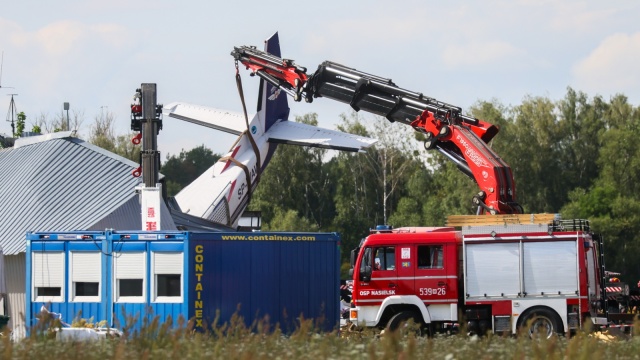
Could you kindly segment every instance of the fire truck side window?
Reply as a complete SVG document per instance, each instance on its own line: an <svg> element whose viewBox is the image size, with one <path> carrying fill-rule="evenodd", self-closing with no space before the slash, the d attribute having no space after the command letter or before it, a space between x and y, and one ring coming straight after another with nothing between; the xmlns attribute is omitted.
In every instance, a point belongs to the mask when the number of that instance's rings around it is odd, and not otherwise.
<svg viewBox="0 0 640 360"><path fill-rule="evenodd" d="M418 268L422 269L435 268L443 268L443 249L442 245L433 245L431 246L418 246L417 255L418 253Z"/></svg>
<svg viewBox="0 0 640 360"><path fill-rule="evenodd" d="M371 266L371 248L366 248L364 251L362 260L360 266L360 272L363 273L365 272L365 266ZM370 268L373 269L373 267Z"/></svg>
<svg viewBox="0 0 640 360"><path fill-rule="evenodd" d="M395 247L383 247L381 248L376 248L375 251L374 261L374 265L373 270L395 270Z"/></svg>

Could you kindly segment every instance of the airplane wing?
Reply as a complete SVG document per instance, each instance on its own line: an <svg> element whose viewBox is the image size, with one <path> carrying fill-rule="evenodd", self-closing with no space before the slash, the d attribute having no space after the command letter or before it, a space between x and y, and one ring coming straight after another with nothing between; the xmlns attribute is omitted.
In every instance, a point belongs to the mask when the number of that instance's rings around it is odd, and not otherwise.
<svg viewBox="0 0 640 360"><path fill-rule="evenodd" d="M355 152L362 151L375 143L378 140L345 133L339 131L320 128L306 124L287 121L278 121L266 132L270 142L315 147ZM179 102L174 102L163 107L163 114L167 116L236 135L240 135L246 128L246 124L242 114L225 110Z"/></svg>
<svg viewBox="0 0 640 360"><path fill-rule="evenodd" d="M361 152L373 144L378 140L334 130L325 129L306 124L288 121L282 121L273 125L266 134L269 138L269 142L315 147L345 151Z"/></svg>
<svg viewBox="0 0 640 360"><path fill-rule="evenodd" d="M167 116L222 131L236 135L240 135L247 128L245 120L243 115L239 113L203 106L179 102L174 102L163 107L163 114Z"/></svg>

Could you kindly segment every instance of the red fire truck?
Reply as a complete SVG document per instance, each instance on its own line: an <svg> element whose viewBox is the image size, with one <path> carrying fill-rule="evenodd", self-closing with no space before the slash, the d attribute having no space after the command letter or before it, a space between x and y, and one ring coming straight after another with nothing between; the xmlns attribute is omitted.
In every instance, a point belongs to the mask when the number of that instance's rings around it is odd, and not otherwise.
<svg viewBox="0 0 640 360"><path fill-rule="evenodd" d="M409 319L431 331L443 330L447 324L465 321L469 332L481 334L491 331L498 333L541 332L547 336L577 329L589 321L597 325L604 325L608 322L600 310L602 295L602 269L598 266L601 242L588 230L588 222L583 221L554 221L550 224L468 226L459 231L449 228L396 228L382 227L375 230L352 252L352 273L354 278L350 316L351 322L360 326L379 327L393 330Z"/></svg>

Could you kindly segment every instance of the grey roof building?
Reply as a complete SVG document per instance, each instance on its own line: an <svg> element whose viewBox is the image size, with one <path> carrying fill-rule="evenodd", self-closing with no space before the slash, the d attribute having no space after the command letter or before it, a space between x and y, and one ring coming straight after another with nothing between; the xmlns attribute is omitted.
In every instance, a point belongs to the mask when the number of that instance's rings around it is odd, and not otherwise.
<svg viewBox="0 0 640 360"><path fill-rule="evenodd" d="M134 189L141 180L131 175L139 164L71 136L70 131L20 139L16 140L14 147L0 150L0 245L4 253L7 284L8 315L12 317L10 324L16 337L24 336L24 325L20 321L25 311L25 253L26 247L25 232L30 231L48 231L103 230L107 229L126 230L141 229L141 220L139 198ZM167 208L163 203L161 223L163 230L176 230L176 225ZM182 224L181 229L190 228Z"/></svg>

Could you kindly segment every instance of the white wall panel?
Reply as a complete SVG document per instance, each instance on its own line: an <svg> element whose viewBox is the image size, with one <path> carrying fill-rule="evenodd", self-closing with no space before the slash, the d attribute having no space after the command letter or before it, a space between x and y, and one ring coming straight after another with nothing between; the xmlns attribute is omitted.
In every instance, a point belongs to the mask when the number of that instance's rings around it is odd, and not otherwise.
<svg viewBox="0 0 640 360"><path fill-rule="evenodd" d="M24 321L24 317L26 313L26 253L21 253L17 255L5 256L5 266L7 287L8 307L8 312L10 317L9 326L12 330L14 339L20 339L26 337L26 329Z"/></svg>
<svg viewBox="0 0 640 360"><path fill-rule="evenodd" d="M565 294L573 294L578 290L577 277L577 250L575 241L556 241L552 242L528 242L524 243L523 257L524 283L524 289L529 295L540 294L558 294L558 292Z"/></svg>
<svg viewBox="0 0 640 360"><path fill-rule="evenodd" d="M494 243L490 244L466 244L466 258L467 262L466 275L466 293L473 297L479 296L483 297L486 296L516 295L520 292L519 265L519 243Z"/></svg>

